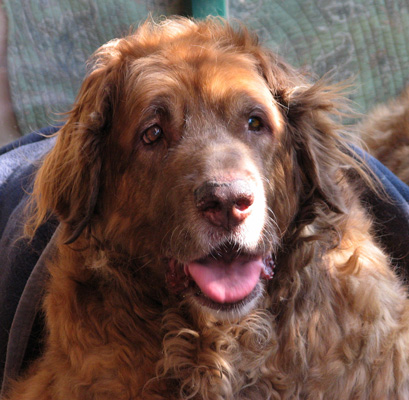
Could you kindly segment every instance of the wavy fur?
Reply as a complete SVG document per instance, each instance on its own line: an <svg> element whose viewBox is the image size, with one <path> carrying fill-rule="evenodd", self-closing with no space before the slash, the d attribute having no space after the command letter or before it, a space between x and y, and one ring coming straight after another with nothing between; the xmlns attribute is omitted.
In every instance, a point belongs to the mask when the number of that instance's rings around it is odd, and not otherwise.
<svg viewBox="0 0 409 400"><path fill-rule="evenodd" d="M406 291L395 275L389 261L373 237L370 220L359 201L357 189L348 171L353 169L370 182L364 166L349 154L347 136L335 121L339 112L338 89L321 82L314 84L257 43L257 39L244 28L234 29L223 20L194 21L177 17L157 24L147 21L133 35L108 43L95 53L92 66L67 121L59 133L56 146L46 158L35 180L31 228L34 232L50 211L59 217L61 225L57 252L49 267L51 277L44 303L48 331L44 355L11 391L7 400L118 399L261 399L409 399L409 318ZM260 283L260 294L256 303L244 311L239 307L223 318L198 305L194 293L172 293L167 282L168 260L173 257L184 263L212 250L219 241L216 230L204 224L191 201L194 184L206 169L208 157L219 157L213 165L220 166L234 149L229 164L240 170L245 163L259 177L267 206L257 251L271 253L275 259L276 273L272 280ZM258 134L240 134L255 103L265 122ZM149 148L141 140L148 125L161 123L168 136ZM229 233L228 241L238 240L242 249L250 246L247 235Z"/></svg>
<svg viewBox="0 0 409 400"><path fill-rule="evenodd" d="M403 91L399 97L389 100L387 103L376 106L363 120L358 126L358 130L363 141L372 155L378 159L400 178L404 183L409 184L409 170L407 161L409 154L409 85Z"/></svg>

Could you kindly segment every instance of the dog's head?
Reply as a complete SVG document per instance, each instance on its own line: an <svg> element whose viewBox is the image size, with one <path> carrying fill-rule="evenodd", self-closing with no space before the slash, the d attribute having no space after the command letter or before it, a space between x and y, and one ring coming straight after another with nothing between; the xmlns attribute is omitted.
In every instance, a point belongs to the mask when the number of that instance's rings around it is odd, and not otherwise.
<svg viewBox="0 0 409 400"><path fill-rule="evenodd" d="M208 310L216 310L219 315L243 314L255 307L264 292L265 285L274 275L274 259L281 247L285 236L296 220L311 221L312 203L319 200L332 212L339 212L344 206L336 183L342 143L327 115L333 108L333 93L321 84L312 85L275 55L259 46L257 39L243 28L234 29L224 21L211 19L201 22L178 18L157 24L146 22L131 36L110 42L97 51L92 61L92 66L66 123L60 132L56 146L46 158L36 180L34 192L37 202L37 224L49 210L61 219L65 243L72 243L79 238L93 240L152 267L152 278L167 285L168 290L177 296L189 297L195 306Z"/></svg>

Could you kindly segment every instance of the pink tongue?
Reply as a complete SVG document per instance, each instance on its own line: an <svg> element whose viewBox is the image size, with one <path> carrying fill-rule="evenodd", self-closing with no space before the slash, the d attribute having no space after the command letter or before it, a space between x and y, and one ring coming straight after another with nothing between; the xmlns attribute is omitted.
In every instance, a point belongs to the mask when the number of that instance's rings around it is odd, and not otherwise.
<svg viewBox="0 0 409 400"><path fill-rule="evenodd" d="M254 289L260 277L261 272L263 268L263 262L261 258L250 259L244 258L239 258L230 263L221 260L217 260L209 258L202 262L192 262L187 265L188 272L204 294L212 300L219 303L235 303L247 297Z"/></svg>

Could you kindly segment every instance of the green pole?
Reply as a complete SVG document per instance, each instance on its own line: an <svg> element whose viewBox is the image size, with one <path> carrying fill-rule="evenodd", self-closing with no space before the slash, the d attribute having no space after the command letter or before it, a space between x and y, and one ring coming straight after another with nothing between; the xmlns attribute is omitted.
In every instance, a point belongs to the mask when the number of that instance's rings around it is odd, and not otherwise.
<svg viewBox="0 0 409 400"><path fill-rule="evenodd" d="M209 15L219 16L227 18L227 11L228 9L227 4L228 0L191 0L192 8L192 16L195 18L205 18Z"/></svg>

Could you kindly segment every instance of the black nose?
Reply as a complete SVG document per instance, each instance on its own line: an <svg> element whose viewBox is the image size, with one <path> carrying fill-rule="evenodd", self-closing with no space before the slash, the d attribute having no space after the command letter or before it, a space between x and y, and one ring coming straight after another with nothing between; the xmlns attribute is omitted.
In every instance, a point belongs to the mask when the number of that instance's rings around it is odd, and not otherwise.
<svg viewBox="0 0 409 400"><path fill-rule="evenodd" d="M212 181L207 181L195 190L194 194L198 211L212 224L218 227L222 227L228 230L242 223L250 214L252 209L251 207L254 201L254 194L251 185L245 180L240 179L226 182Z"/></svg>

